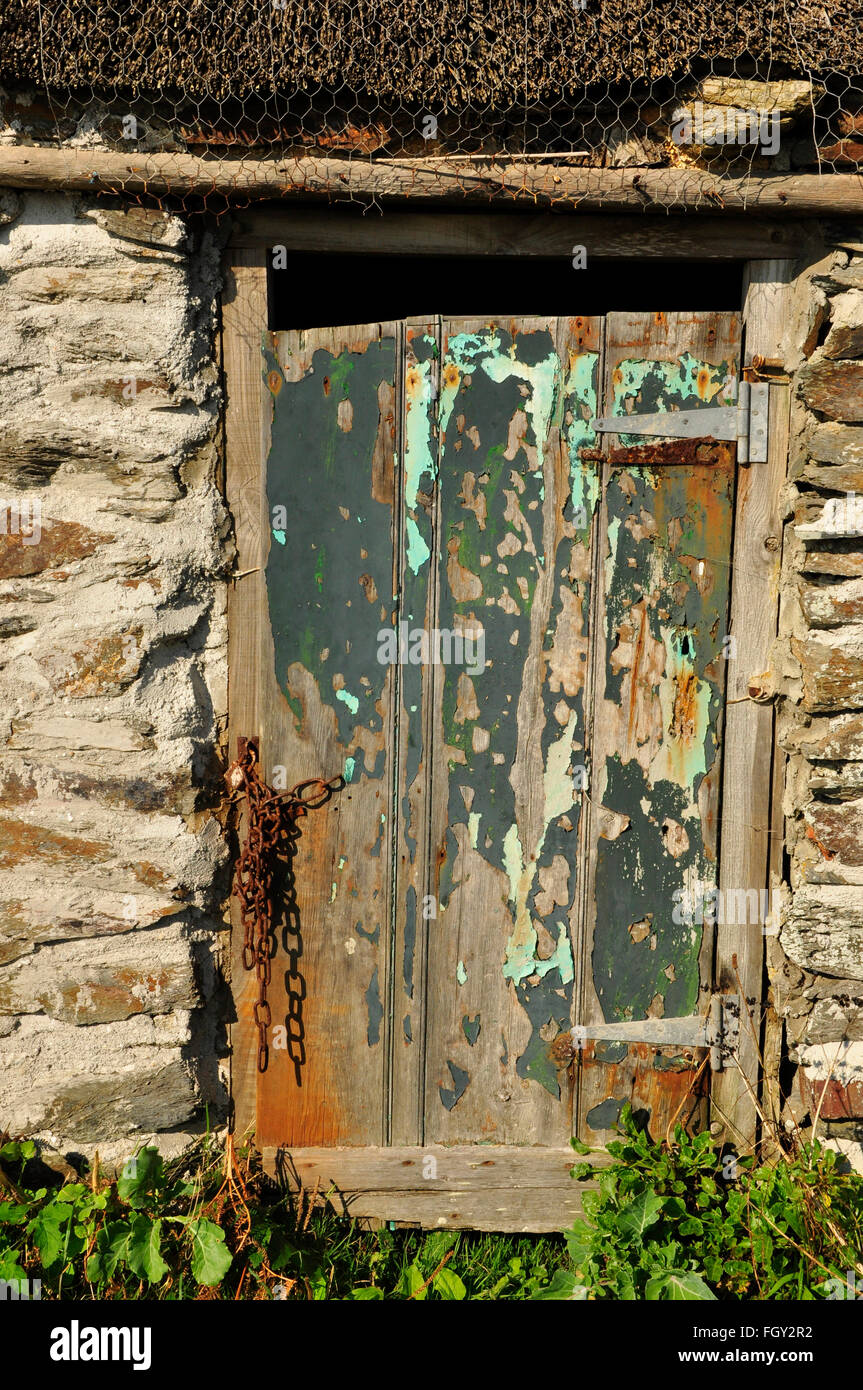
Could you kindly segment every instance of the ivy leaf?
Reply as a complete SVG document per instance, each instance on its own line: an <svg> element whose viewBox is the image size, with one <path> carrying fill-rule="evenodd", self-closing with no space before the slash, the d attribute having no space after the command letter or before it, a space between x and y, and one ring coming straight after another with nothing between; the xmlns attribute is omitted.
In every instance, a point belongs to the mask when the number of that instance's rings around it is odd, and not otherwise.
<svg viewBox="0 0 863 1390"><path fill-rule="evenodd" d="M130 1271L151 1283L158 1283L169 1271L161 1255L162 1219L153 1220L141 1213L133 1219L129 1228L128 1247L126 1258Z"/></svg>
<svg viewBox="0 0 863 1390"><path fill-rule="evenodd" d="M300 1253L297 1246L280 1231L276 1231L273 1236L267 1252L267 1262L274 1271L283 1271Z"/></svg>
<svg viewBox="0 0 863 1390"><path fill-rule="evenodd" d="M558 1269L554 1274L549 1284L532 1295L532 1301L545 1300L571 1300L584 1297L582 1291L584 1286L579 1283L574 1273Z"/></svg>
<svg viewBox="0 0 863 1390"><path fill-rule="evenodd" d="M575 1137L571 1137L570 1142L571 1146L575 1152L582 1156L590 1154L591 1150L590 1147Z"/></svg>
<svg viewBox="0 0 863 1390"><path fill-rule="evenodd" d="M593 1247L594 1229L589 1223L583 1220L577 1219L571 1228L565 1232L568 1253L576 1265L581 1265L588 1257Z"/></svg>
<svg viewBox="0 0 863 1390"><path fill-rule="evenodd" d="M349 1296L351 1300L360 1300L364 1301L373 1300L380 1300L384 1297L383 1292L379 1287L373 1286L352 1290Z"/></svg>
<svg viewBox="0 0 863 1390"><path fill-rule="evenodd" d="M665 1199L665 1209L666 1215L673 1217L681 1216L686 1217L687 1213L687 1209L682 1199L677 1196L670 1196ZM683 1231L682 1225L678 1230Z"/></svg>
<svg viewBox="0 0 863 1390"><path fill-rule="evenodd" d="M399 1292L416 1301L424 1301L427 1296L427 1289L423 1287L424 1281L422 1272L414 1260L403 1272L400 1282Z"/></svg>
<svg viewBox="0 0 863 1390"><path fill-rule="evenodd" d="M119 1265L127 1259L130 1228L125 1222L114 1222L106 1225L98 1232L94 1249L86 1263L86 1276L92 1283L103 1284L109 1282Z"/></svg>
<svg viewBox="0 0 863 1390"><path fill-rule="evenodd" d="M191 1264L192 1274L199 1285L212 1286L220 1283L229 1269L233 1259L232 1253L226 1245L224 1231L216 1224L204 1218L200 1218L189 1225L193 1242Z"/></svg>
<svg viewBox="0 0 863 1390"><path fill-rule="evenodd" d="M455 1272L448 1268L443 1268L434 1278L432 1286L441 1299L448 1301L460 1301L466 1298L466 1288L462 1280Z"/></svg>
<svg viewBox="0 0 863 1390"><path fill-rule="evenodd" d="M703 1230L703 1222L694 1216L690 1216L681 1222L677 1229L679 1235L683 1236L690 1235L700 1235Z"/></svg>
<svg viewBox="0 0 863 1390"><path fill-rule="evenodd" d="M163 1175L163 1166L161 1156L155 1147L144 1147L127 1163L117 1184L118 1195L133 1208L140 1208L146 1205L149 1198L160 1185Z"/></svg>
<svg viewBox="0 0 863 1390"><path fill-rule="evenodd" d="M16 1252L10 1248L0 1251L0 1280L7 1281L15 1280L24 1281L27 1277L26 1272L18 1262Z"/></svg>
<svg viewBox="0 0 863 1390"><path fill-rule="evenodd" d="M640 1238L646 1230L658 1220L664 1204L664 1199L651 1192L645 1192L619 1214L618 1227L621 1233L630 1238Z"/></svg>
<svg viewBox="0 0 863 1390"><path fill-rule="evenodd" d="M33 1158L36 1153L36 1144L32 1141L10 1141L0 1146L0 1161L9 1162L21 1162Z"/></svg>
<svg viewBox="0 0 863 1390"><path fill-rule="evenodd" d="M65 1246L65 1238L66 1228L71 1218L71 1210L65 1205L58 1206L54 1203L48 1203L29 1223L27 1229L39 1251L42 1264L47 1268L54 1264L63 1253Z"/></svg>
<svg viewBox="0 0 863 1390"><path fill-rule="evenodd" d="M676 1301L716 1301L716 1297L699 1275L691 1271L676 1269L662 1271L646 1282L645 1297L647 1301L667 1300Z"/></svg>
<svg viewBox="0 0 863 1390"><path fill-rule="evenodd" d="M23 1225L27 1218L28 1210L27 1206L7 1201L0 1202L0 1225Z"/></svg>

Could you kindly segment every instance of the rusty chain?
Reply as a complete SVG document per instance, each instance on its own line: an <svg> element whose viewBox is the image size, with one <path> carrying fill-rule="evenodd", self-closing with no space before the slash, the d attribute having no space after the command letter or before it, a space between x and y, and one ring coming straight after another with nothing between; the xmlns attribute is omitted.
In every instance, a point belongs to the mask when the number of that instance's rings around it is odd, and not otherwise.
<svg viewBox="0 0 863 1390"><path fill-rule="evenodd" d="M268 1031L272 1022L268 993L275 951L273 885L278 859L290 859L292 847L299 834L297 822L311 810L321 807L342 784L340 776L329 781L318 778L302 781L288 791L280 792L268 786L261 776L256 741L239 739L237 757L224 774L233 799L245 797L247 817L246 835L237 863L233 893L239 900L243 931L242 966L248 971L255 969L259 992L252 1012L258 1033L258 1072L267 1070L269 1050ZM286 979L288 994L288 1035L292 1058L297 1048L303 1053L301 1011L306 989L298 968L299 948L289 948L290 966ZM288 923L285 930L298 937L298 927Z"/></svg>

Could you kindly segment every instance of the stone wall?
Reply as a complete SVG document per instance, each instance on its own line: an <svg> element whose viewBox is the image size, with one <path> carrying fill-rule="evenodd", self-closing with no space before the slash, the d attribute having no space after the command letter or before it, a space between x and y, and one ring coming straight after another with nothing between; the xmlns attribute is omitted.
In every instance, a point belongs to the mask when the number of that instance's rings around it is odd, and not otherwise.
<svg viewBox="0 0 863 1390"><path fill-rule="evenodd" d="M821 253L810 253L795 287L795 312L790 316L784 358L793 382L791 448L779 642L775 663L779 693L779 742L788 755L785 796L786 862L780 938L767 941L773 1003L784 1023L787 1060L799 1067L785 1121L812 1124L858 1166L863 1167L863 411L863 228L847 228L829 235Z"/></svg>
<svg viewBox="0 0 863 1390"><path fill-rule="evenodd" d="M226 720L226 573L230 563L230 524L218 488L219 391L215 344L220 252L210 236L169 215L87 199L5 193L0 198L0 470L6 531L0 542L0 1130L43 1136L60 1149L128 1150L155 1131L183 1132L208 1104L211 1120L225 1106L225 987L221 976L227 867L221 829L206 808L217 799Z"/></svg>

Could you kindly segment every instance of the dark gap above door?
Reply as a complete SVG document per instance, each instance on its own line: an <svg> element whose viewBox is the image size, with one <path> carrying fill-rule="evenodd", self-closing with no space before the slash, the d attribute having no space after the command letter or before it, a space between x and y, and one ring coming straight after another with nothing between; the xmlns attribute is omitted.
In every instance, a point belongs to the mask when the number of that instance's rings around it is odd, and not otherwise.
<svg viewBox="0 0 863 1390"><path fill-rule="evenodd" d="M370 323L437 314L460 317L601 315L618 310L643 311L738 311L741 303L743 263L735 261L595 260L577 271L566 258L409 256L405 257L290 253L286 270L269 270L269 328L273 331Z"/></svg>

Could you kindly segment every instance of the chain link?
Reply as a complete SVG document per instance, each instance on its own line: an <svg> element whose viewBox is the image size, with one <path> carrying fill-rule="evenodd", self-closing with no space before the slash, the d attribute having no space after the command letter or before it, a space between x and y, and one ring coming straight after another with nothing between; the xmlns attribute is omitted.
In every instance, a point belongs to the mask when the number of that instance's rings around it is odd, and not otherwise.
<svg viewBox="0 0 863 1390"><path fill-rule="evenodd" d="M289 791L279 792L266 785L260 774L257 745L253 740L240 739L237 758L227 769L226 779L233 798L245 797L247 820L246 835L237 863L233 893L239 900L244 937L241 957L244 970L255 970L259 993L252 1014L258 1033L257 1071L266 1072L269 1056L269 1030L273 1022L267 991L272 978L272 961L276 951L274 924L274 880L279 860L287 862L287 897L289 918L285 931L289 966L285 978L288 1000L286 1026L290 1056L300 1066L305 1058L302 1006L306 985L299 970L299 923L290 921L293 878L290 862L294 843L299 835L298 821L312 809L320 808L343 783L340 777L327 781L317 778L298 783ZM296 938L296 945L288 945L288 937Z"/></svg>

